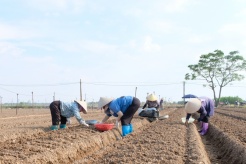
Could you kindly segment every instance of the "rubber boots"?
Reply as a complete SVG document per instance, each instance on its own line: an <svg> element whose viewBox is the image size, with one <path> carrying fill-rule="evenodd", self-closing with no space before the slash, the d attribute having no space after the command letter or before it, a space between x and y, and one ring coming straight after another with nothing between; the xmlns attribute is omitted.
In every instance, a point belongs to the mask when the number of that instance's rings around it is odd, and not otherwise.
<svg viewBox="0 0 246 164"><path fill-rule="evenodd" d="M200 135L205 135L207 133L208 129L208 123L203 123L202 132L201 130Z"/></svg>
<svg viewBox="0 0 246 164"><path fill-rule="evenodd" d="M200 133L202 132L203 125L203 122L201 122L201 125L200 130L197 131Z"/></svg>
<svg viewBox="0 0 246 164"><path fill-rule="evenodd" d="M66 124L60 124L60 129L65 129L66 128Z"/></svg>
<svg viewBox="0 0 246 164"><path fill-rule="evenodd" d="M58 125L53 125L49 128L53 131L54 130L58 130Z"/></svg>
<svg viewBox="0 0 246 164"><path fill-rule="evenodd" d="M130 128L131 130L130 125L122 125L122 135L123 137L131 133L130 130Z"/></svg>
<svg viewBox="0 0 246 164"><path fill-rule="evenodd" d="M131 124L129 124L130 128L129 132L132 133L133 131L133 125Z"/></svg>

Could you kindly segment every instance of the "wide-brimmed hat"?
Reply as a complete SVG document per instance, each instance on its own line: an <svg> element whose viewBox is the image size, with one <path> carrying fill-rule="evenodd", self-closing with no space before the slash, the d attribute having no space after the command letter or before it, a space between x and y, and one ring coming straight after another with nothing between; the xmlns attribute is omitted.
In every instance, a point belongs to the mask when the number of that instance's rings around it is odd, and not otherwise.
<svg viewBox="0 0 246 164"><path fill-rule="evenodd" d="M147 98L148 101L156 101L157 99L157 98L154 94L150 94Z"/></svg>
<svg viewBox="0 0 246 164"><path fill-rule="evenodd" d="M104 106L110 103L114 98L100 97L98 104L98 108L100 109Z"/></svg>
<svg viewBox="0 0 246 164"><path fill-rule="evenodd" d="M73 100L76 102L81 106L82 106L83 110L81 111L85 114L87 114L87 103L85 101L81 101Z"/></svg>
<svg viewBox="0 0 246 164"><path fill-rule="evenodd" d="M200 108L201 106L201 100L200 100L197 98L191 98L185 105L185 111L190 114L197 112Z"/></svg>

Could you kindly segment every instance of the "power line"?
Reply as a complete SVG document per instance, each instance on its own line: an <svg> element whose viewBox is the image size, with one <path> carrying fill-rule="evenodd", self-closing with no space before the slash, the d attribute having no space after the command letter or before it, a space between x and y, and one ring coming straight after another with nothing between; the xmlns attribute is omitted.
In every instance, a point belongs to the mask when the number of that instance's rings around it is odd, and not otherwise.
<svg viewBox="0 0 246 164"><path fill-rule="evenodd" d="M83 84L99 85L104 86L155 86L170 85L181 84L181 82L171 83L162 83L158 82L160 83L156 82L157 83L153 82L152 83L154 84L141 84L137 83L131 84L126 84L118 82L107 82L109 83L105 82L83 82ZM112 84L114 83L121 83L119 84ZM131 83L129 82L124 82L127 83ZM144 82L139 82L142 83Z"/></svg>
<svg viewBox="0 0 246 164"><path fill-rule="evenodd" d="M64 83L50 84L17 84L19 85L15 84L0 84L0 86L8 86L23 87L31 87L46 86L55 86L68 85L77 84L80 82L72 82L68 83Z"/></svg>
<svg viewBox="0 0 246 164"><path fill-rule="evenodd" d="M153 86L170 85L179 84L182 82L173 82L169 83L163 82L83 82L83 84L95 85L110 86ZM49 86L57 86L66 85L79 84L79 82L69 82L71 83L66 83L48 84L16 84L0 84L0 86L4 86L21 87L32 87Z"/></svg>

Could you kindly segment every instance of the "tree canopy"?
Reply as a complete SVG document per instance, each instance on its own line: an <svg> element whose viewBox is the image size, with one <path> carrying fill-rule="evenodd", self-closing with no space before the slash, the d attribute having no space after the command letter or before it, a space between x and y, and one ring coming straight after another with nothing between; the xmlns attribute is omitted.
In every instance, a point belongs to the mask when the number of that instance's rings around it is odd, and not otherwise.
<svg viewBox="0 0 246 164"><path fill-rule="evenodd" d="M191 73L187 73L185 76L185 80L205 80L208 84L208 86L212 89L214 97L214 100L216 100L216 106L217 106L221 96L222 88L234 81L240 81L245 78L244 77L241 73L241 71L245 71L246 69L246 60L242 57L244 56L240 56L238 51L233 51L226 55L220 50L215 50L214 52L202 55L200 57L198 64L190 65L188 66L191 71ZM215 88L219 86L219 95L217 99L216 94Z"/></svg>
<svg viewBox="0 0 246 164"><path fill-rule="evenodd" d="M230 104L235 104L236 101L240 102L244 102L245 101L241 98L237 96L229 96L225 97L221 97L220 99L220 102L226 103L226 102Z"/></svg>

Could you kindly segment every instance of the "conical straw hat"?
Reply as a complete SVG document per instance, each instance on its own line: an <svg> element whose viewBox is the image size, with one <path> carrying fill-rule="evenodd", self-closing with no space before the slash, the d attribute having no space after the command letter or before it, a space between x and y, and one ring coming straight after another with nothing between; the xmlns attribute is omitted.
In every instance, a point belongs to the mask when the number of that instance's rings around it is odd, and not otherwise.
<svg viewBox="0 0 246 164"><path fill-rule="evenodd" d="M110 103L113 99L114 98L100 97L100 99L98 103L98 109L100 109L104 106Z"/></svg>
<svg viewBox="0 0 246 164"><path fill-rule="evenodd" d="M87 114L87 103L84 101L79 101L75 100L75 102L76 102L81 106L82 106L84 110L81 111L85 114Z"/></svg>
<svg viewBox="0 0 246 164"><path fill-rule="evenodd" d="M150 94L147 98L148 101L156 101L157 99L157 98L154 94Z"/></svg>
<svg viewBox="0 0 246 164"><path fill-rule="evenodd" d="M195 98L191 98L186 104L185 107L185 111L190 114L197 112L200 108L201 106L201 101L199 99Z"/></svg>

